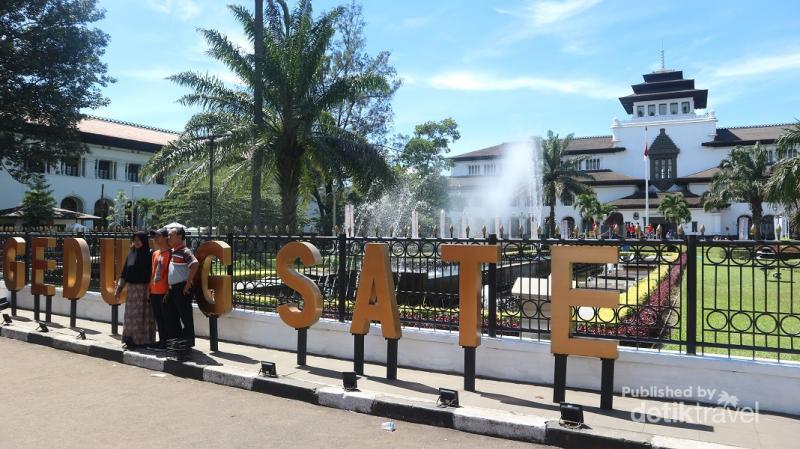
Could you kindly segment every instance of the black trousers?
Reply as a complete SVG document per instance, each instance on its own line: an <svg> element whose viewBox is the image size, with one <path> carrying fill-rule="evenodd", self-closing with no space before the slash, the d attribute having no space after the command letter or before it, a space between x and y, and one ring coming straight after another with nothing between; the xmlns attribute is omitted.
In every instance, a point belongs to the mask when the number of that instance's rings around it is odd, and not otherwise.
<svg viewBox="0 0 800 449"><path fill-rule="evenodd" d="M186 282L170 285L165 311L166 327L169 327L168 338L181 338L186 340L189 346L194 346L195 337L193 319L192 297L191 294L185 295L183 292Z"/></svg>
<svg viewBox="0 0 800 449"><path fill-rule="evenodd" d="M150 302L156 323L158 334L158 343L163 345L169 337L169 332L166 320L167 319L164 301L166 295L162 294L150 294Z"/></svg>

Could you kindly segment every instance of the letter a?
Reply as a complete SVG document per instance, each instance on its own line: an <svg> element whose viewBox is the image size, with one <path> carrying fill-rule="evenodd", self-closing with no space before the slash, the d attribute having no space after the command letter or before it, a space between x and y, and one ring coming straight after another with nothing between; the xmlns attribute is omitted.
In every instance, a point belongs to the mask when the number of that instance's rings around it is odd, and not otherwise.
<svg viewBox="0 0 800 449"><path fill-rule="evenodd" d="M371 320L380 322L383 337L387 339L400 339L402 335L394 285L394 281L391 269L388 244L380 243L368 243L366 248L357 291L350 333L360 335L368 334Z"/></svg>

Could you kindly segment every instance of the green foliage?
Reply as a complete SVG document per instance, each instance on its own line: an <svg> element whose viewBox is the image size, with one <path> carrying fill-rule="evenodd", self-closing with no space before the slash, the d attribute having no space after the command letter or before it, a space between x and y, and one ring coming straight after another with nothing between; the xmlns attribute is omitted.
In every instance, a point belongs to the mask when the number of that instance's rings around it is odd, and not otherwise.
<svg viewBox="0 0 800 449"><path fill-rule="evenodd" d="M440 173L449 167L450 163L445 155L450 151L449 146L460 138L457 122L449 117L439 121L429 121L416 126L412 138L402 137L400 138L407 141L398 152L396 156L396 164L402 168L411 169L423 176Z"/></svg>
<svg viewBox="0 0 800 449"><path fill-rule="evenodd" d="M336 31L327 59L325 75L327 85L344 76L373 76L383 78L387 87L363 92L338 104L325 113L326 120L338 128L346 130L379 147L385 145L393 117L391 100L401 83L394 68L389 62L390 53L384 50L373 56L367 52L362 6L354 1L341 9L334 26ZM358 195L377 195L388 184L385 179L375 183L369 181L355 183L335 166L311 166L303 180L304 184L313 197L318 209L320 230L328 235L332 230L332 217L334 197L339 205L344 204L345 185L352 185Z"/></svg>
<svg viewBox="0 0 800 449"><path fill-rule="evenodd" d="M100 60L108 41L108 35L90 25L103 19L104 12L96 7L96 0L3 0L0 5L0 170L5 169L20 182L33 182L32 176L45 165L79 157L86 150L79 137L77 125L81 118L80 110L96 108L107 104L108 100L101 95L101 88L114 80L106 75L106 66Z"/></svg>
<svg viewBox="0 0 800 449"><path fill-rule="evenodd" d="M763 203L766 199L767 195L766 187L769 176L770 166L767 149L758 142L755 146L736 146L726 158L721 161L720 166L721 171L715 175L704 198L704 207L706 211L723 207L732 202L745 202L749 204L752 215L752 221L756 229L756 239L760 228L763 212Z"/></svg>
<svg viewBox="0 0 800 449"><path fill-rule="evenodd" d="M190 227L208 227L209 203L208 187L198 187L181 187L171 190L165 198L157 203L154 208L155 219L150 224L161 225L175 221ZM213 209L214 227L233 227L242 228L250 225L252 221L249 197L249 193L244 189L231 189L222 193L215 189L215 194ZM263 224L271 229L280 222L276 212L277 208L277 201L274 195L268 195L262 203L262 216L264 220Z"/></svg>
<svg viewBox="0 0 800 449"><path fill-rule="evenodd" d="M677 225L691 221L691 213L687 202L681 193L680 192L673 194L667 194L662 200L659 206L659 211L665 218L668 222Z"/></svg>
<svg viewBox="0 0 800 449"><path fill-rule="evenodd" d="M548 228L550 235L555 235L555 206L557 199L564 203L572 202L578 194L591 192L591 188L583 182L590 179L578 169L578 163L584 158L578 157L568 157L566 151L572 139L572 134L567 135L564 139L560 139L558 135L549 130L547 138L543 143L543 155L542 159L543 169L542 177L543 199L545 205L549 206Z"/></svg>
<svg viewBox="0 0 800 449"><path fill-rule="evenodd" d="M57 206L52 194L53 192L49 185L45 183L41 177L37 177L33 179L33 184L25 194L22 203L22 210L24 214L24 225L28 227L43 226L49 224L53 217L53 208Z"/></svg>
<svg viewBox="0 0 800 449"><path fill-rule="evenodd" d="M765 187L768 201L782 205L789 216L791 226L797 233L800 228L800 182L800 121L778 139L778 156L782 159L773 166L768 182ZM793 156L789 153L794 150Z"/></svg>
<svg viewBox="0 0 800 449"><path fill-rule="evenodd" d="M613 205L600 202L593 190L588 193L582 193L577 195L574 202L574 205L579 211L589 227L591 227L590 222L594 222L596 218L600 221L607 219L609 215L616 211L617 207Z"/></svg>
<svg viewBox="0 0 800 449"><path fill-rule="evenodd" d="M352 177L355 185L366 186L372 181L390 178L391 172L379 149L352 131L338 126L328 112L345 102L369 93L390 89L382 76L344 74L336 78L326 77L327 62L326 53L330 46L335 24L343 9L337 8L314 20L310 0L300 0L291 12L284 0L269 0L265 14L266 22L263 28L263 52L257 55L248 53L218 31L206 29L200 30L209 46L208 54L222 63L242 81L243 86L229 87L218 77L187 71L170 78L193 91L179 99L183 104L204 109L190 120L183 136L151 159L145 171L151 176L180 172L174 181L176 186L208 173L209 145L197 140L197 136L212 133L226 133L215 145L214 167L228 169L228 175L235 178L249 174L251 185L251 210L261 210L262 174L271 175L279 192L282 227L297 228L301 181L311 168L321 172L334 171L339 178ZM255 18L242 6L229 6L230 10L251 40L257 38ZM263 125L252 125L251 117L256 103L253 92L263 90ZM261 224L261 214L256 213L251 216L254 224ZM263 73L257 74L255 64L263 65Z"/></svg>

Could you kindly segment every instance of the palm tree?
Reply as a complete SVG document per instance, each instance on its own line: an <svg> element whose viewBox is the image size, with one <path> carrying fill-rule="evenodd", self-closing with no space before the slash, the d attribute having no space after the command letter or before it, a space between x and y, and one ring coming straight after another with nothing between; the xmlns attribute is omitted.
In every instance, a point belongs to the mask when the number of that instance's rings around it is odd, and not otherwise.
<svg viewBox="0 0 800 449"><path fill-rule="evenodd" d="M687 202L681 193L680 192L673 194L667 194L662 200L659 206L659 211L669 223L674 224L676 227L691 220L691 213Z"/></svg>
<svg viewBox="0 0 800 449"><path fill-rule="evenodd" d="M782 204L789 215L791 227L797 228L800 224L800 195L797 190L800 183L800 136L800 122L798 122L777 140L779 161L773 167L771 175L766 185L767 201ZM786 229L787 233L791 230Z"/></svg>
<svg viewBox="0 0 800 449"><path fill-rule="evenodd" d="M384 78L375 75L326 77L326 54L334 31L333 24L341 9L335 9L314 21L310 0L300 0L291 12L285 0L268 0L263 33L256 33L255 19L245 7L233 5L229 8L250 39L254 40L257 34L263 34L263 54L257 59L218 31L207 29L199 30L209 45L208 54L228 67L241 82L241 86L228 86L217 76L188 71L172 76L171 80L194 91L178 100L183 104L204 109L190 120L182 137L162 150L148 163L146 172L152 176L178 172L172 188L202 176L208 171L209 157L206 143L197 138L209 134L225 134L215 145L214 167L226 170L227 182L248 181L252 184L251 199L254 226L259 226L263 174L273 175L281 200L281 221L291 232L296 229L301 176L311 167L330 167L353 178L356 185L368 185L370 180L391 180L391 171L381 152L361 137L335 126L327 111L350 98L389 88ZM255 103L254 94L256 84L264 92L263 125L254 128L252 117ZM263 61L260 80L256 80L255 59Z"/></svg>
<svg viewBox="0 0 800 449"><path fill-rule="evenodd" d="M766 185L769 178L770 166L767 149L759 143L751 146L736 146L720 164L721 171L714 176L704 199L704 209L708 211L733 202L747 202L752 214L752 220L756 230L754 238L758 238L758 231L761 225L763 210L763 203L767 198Z"/></svg>
<svg viewBox="0 0 800 449"><path fill-rule="evenodd" d="M555 204L557 199L564 203L569 203L574 201L576 195L590 192L591 188L581 181L590 179L578 169L578 164L583 158L569 158L565 152L574 135L570 134L561 140L558 135L549 130L547 138L543 143L543 162L542 189L544 203L549 206L549 231L551 236L555 234Z"/></svg>
<svg viewBox="0 0 800 449"><path fill-rule="evenodd" d="M574 206L579 212L582 218L585 223L593 223L595 215L599 205L599 201L593 192L589 193L578 194L575 199Z"/></svg>

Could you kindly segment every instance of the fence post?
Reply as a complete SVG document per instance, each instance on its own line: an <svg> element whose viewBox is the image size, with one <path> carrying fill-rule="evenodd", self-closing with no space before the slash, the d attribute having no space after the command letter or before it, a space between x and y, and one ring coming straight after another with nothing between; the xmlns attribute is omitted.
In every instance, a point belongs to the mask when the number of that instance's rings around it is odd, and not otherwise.
<svg viewBox="0 0 800 449"><path fill-rule="evenodd" d="M686 322L686 348L687 354L696 354L697 334L697 235L689 235L687 241L687 281L686 285L687 293L687 309L684 314Z"/></svg>
<svg viewBox="0 0 800 449"><path fill-rule="evenodd" d="M228 243L231 248L231 255L232 263L227 268L227 273L231 278L231 285L232 287L231 296L233 304L236 304L236 298L234 295L236 288L235 280L234 275L234 267L236 259L236 247L234 235L232 232L228 232L226 237Z"/></svg>
<svg viewBox="0 0 800 449"><path fill-rule="evenodd" d="M340 233L338 236L338 272L337 277L338 281L337 285L338 289L338 308L337 315L340 322L345 322L346 304L346 294L348 282L347 277L347 239L346 234Z"/></svg>
<svg viewBox="0 0 800 449"><path fill-rule="evenodd" d="M31 238L30 234L28 230L26 230L24 236L26 244L26 248L24 260L25 266L25 285L30 285L31 275L30 271L31 267Z"/></svg>
<svg viewBox="0 0 800 449"><path fill-rule="evenodd" d="M488 313L488 335L491 337L496 337L497 319L497 265L493 263L490 263L488 269L488 304L489 308ZM493 233L489 234L488 243L490 245L497 244L497 235Z"/></svg>

